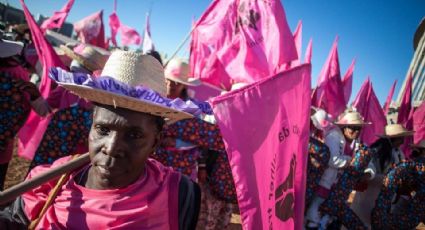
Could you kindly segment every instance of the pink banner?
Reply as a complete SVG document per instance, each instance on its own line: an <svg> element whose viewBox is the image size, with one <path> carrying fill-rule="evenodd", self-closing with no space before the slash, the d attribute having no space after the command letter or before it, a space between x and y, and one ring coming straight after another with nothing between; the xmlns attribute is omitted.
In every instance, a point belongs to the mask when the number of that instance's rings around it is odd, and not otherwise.
<svg viewBox="0 0 425 230"><path fill-rule="evenodd" d="M101 10L84 18L78 22L74 23L74 29L82 43L89 44L103 48L109 48L105 44L105 36L103 20L103 10Z"/></svg>
<svg viewBox="0 0 425 230"><path fill-rule="evenodd" d="M51 67L60 67L66 69L66 68L61 61L52 47L45 38L41 30L38 26L24 2L24 0L20 0L25 16L27 22L32 35L32 39L40 61L43 66L43 72L39 88L41 94L45 99L49 96L52 89L52 81L48 76L48 72ZM32 160L35 152L48 125L50 118L41 118L32 110L26 122L20 130L19 133L19 149L18 154L23 157Z"/></svg>
<svg viewBox="0 0 425 230"><path fill-rule="evenodd" d="M138 45L140 44L142 39L141 38L138 32L133 28L121 23L121 22L116 12L117 8L117 1L115 0L114 3L114 7L113 11L109 17L109 24L111 32L111 40L114 46L118 46L117 45L116 37L119 31L121 34L121 41L122 45L126 46L134 44L134 45Z"/></svg>
<svg viewBox="0 0 425 230"><path fill-rule="evenodd" d="M416 109L413 115L413 127L415 132L414 137L414 143L417 144L422 140L425 140L425 101L423 101L420 106Z"/></svg>
<svg viewBox="0 0 425 230"><path fill-rule="evenodd" d="M74 3L74 0L68 0L68 1L63 7L60 11L55 11L53 16L44 21L41 26L41 29L43 32L48 29L52 29L61 28L67 17Z"/></svg>
<svg viewBox="0 0 425 230"><path fill-rule="evenodd" d="M410 74L406 82L406 84L403 93L402 100L400 104L400 106L398 110L398 114L397 123L402 124L407 128L406 126L406 122L408 122L409 118L412 108L412 99L411 99L413 76Z"/></svg>
<svg viewBox="0 0 425 230"><path fill-rule="evenodd" d="M213 99L212 104L225 144L235 182L243 229L302 229L303 224L308 140L309 136L309 125L311 78L311 65L302 65L274 76Z"/></svg>
<svg viewBox="0 0 425 230"><path fill-rule="evenodd" d="M393 96L396 84L397 84L397 80L395 80L391 88L390 89L389 93L386 100L383 108L384 112L384 114L388 114L391 103Z"/></svg>
<svg viewBox="0 0 425 230"><path fill-rule="evenodd" d="M303 62L311 64L312 54L312 44L313 40L311 38L307 46L305 54L305 61Z"/></svg>
<svg viewBox="0 0 425 230"><path fill-rule="evenodd" d="M356 60L354 58L353 60L347 71L344 76L342 80L344 96L345 104L347 105L351 96L352 91L353 73Z"/></svg>
<svg viewBox="0 0 425 230"><path fill-rule="evenodd" d="M384 133L384 129L387 123L386 118L381 108L379 101L374 92L372 85L369 78L363 83L363 84L354 101L353 105L362 116L367 122L371 122L372 124L364 126L361 132L360 136L360 140L361 140L368 145L370 145L378 139L377 134Z"/></svg>

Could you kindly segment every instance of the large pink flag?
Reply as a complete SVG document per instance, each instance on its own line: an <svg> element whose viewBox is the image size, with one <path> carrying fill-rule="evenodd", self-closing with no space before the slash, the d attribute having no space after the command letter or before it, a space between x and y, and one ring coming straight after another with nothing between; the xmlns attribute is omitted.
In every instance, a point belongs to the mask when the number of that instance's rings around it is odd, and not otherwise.
<svg viewBox="0 0 425 230"><path fill-rule="evenodd" d="M142 47L143 53L147 53L150 51L154 51L155 49L153 41L151 37L150 27L149 12L146 16L146 22L144 34L143 40L143 44Z"/></svg>
<svg viewBox="0 0 425 230"><path fill-rule="evenodd" d="M353 107L357 109L357 110L367 122L371 122L372 124L364 126L361 132L360 136L360 140L369 145L376 141L378 138L376 134L384 133L384 129L387 123L386 118L382 110L378 99L376 96L371 83L369 77L364 82L353 103Z"/></svg>
<svg viewBox="0 0 425 230"><path fill-rule="evenodd" d="M117 1L115 0L114 3L114 7L113 11L109 17L109 24L111 31L111 40L114 46L117 46L116 36L120 31L121 35L121 41L122 45L126 46L134 44L135 45L139 45L141 42L141 37L137 31L133 28L121 23L118 16L116 12L117 6Z"/></svg>
<svg viewBox="0 0 425 230"><path fill-rule="evenodd" d="M78 22L74 23L74 29L82 43L89 44L103 48L109 48L105 44L105 36L103 20L103 10L101 10L84 18Z"/></svg>
<svg viewBox="0 0 425 230"><path fill-rule="evenodd" d="M44 21L41 26L41 29L43 32L48 29L52 29L61 28L67 17L74 3L74 0L68 0L68 1L63 7L60 11L55 11L53 16Z"/></svg>
<svg viewBox="0 0 425 230"><path fill-rule="evenodd" d="M222 66L224 70L234 81L251 83L274 74L279 70L280 66L297 58L296 50L292 35L287 24L285 13L280 1L268 1L242 0L238 1L232 0L216 0L210 6L197 23L195 30L197 34L198 44L203 44L211 50L206 56L198 58L211 59L206 61L210 65L205 65L204 68L216 68L216 66ZM211 75L203 75L195 72L195 77L201 78L201 80L213 78L221 78L213 71L209 70L205 70L205 74L215 74ZM221 65L214 63L218 61ZM197 47L204 48L198 45ZM196 65L193 68L197 69Z"/></svg>
<svg viewBox="0 0 425 230"><path fill-rule="evenodd" d="M384 114L388 114L391 103L393 96L396 84L397 84L397 80L395 80L391 88L390 89L389 93L386 100L383 108Z"/></svg>
<svg viewBox="0 0 425 230"><path fill-rule="evenodd" d="M422 140L425 140L425 101L423 101L420 106L416 109L413 115L413 128L415 132L414 137L414 143L417 144Z"/></svg>
<svg viewBox="0 0 425 230"><path fill-rule="evenodd" d="M344 95L345 104L347 105L351 96L352 91L353 73L356 60L354 58L353 60L347 71L344 76L342 80Z"/></svg>
<svg viewBox="0 0 425 230"><path fill-rule="evenodd" d="M294 32L293 36L295 44L298 57L297 59L291 62L291 67L293 67L297 66L301 64L301 60L302 54L301 56L302 48L302 21L300 20L297 25L296 29Z"/></svg>
<svg viewBox="0 0 425 230"><path fill-rule="evenodd" d="M48 42L43 35L43 33L36 23L30 12L24 2L24 0L20 0L25 16L27 22L32 35L32 39L40 61L43 67L43 72L39 88L41 95L45 98L49 97L52 87L52 81L48 76L48 71L54 66L66 69L60 59L55 52L53 48ZM20 130L19 133L19 149L18 154L21 156L31 160L41 140L51 117L43 118L39 117L33 110L29 116L26 122Z"/></svg>
<svg viewBox="0 0 425 230"><path fill-rule="evenodd" d="M346 106L344 95L343 86L340 75L340 70L338 54L337 48L338 40L337 36L333 45L326 62L321 71L318 81L318 85L316 91L316 100L317 100L314 104L323 109L329 114L336 118L345 110Z"/></svg>
<svg viewBox="0 0 425 230"><path fill-rule="evenodd" d="M311 65L302 65L281 73L275 76L252 84L248 86L213 99L212 104L226 147L236 188L243 229L302 229L304 212L304 201L306 177L307 149L309 130L311 71Z"/></svg>
<svg viewBox="0 0 425 230"><path fill-rule="evenodd" d="M313 42L312 38L311 38L307 46L305 54L305 58L304 63L308 63L311 64L312 54L312 42Z"/></svg>

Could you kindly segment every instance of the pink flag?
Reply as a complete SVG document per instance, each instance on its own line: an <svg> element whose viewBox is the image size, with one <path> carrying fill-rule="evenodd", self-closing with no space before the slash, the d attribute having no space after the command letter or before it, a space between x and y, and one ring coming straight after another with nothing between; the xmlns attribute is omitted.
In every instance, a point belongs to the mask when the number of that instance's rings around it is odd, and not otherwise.
<svg viewBox="0 0 425 230"><path fill-rule="evenodd" d="M122 45L126 46L134 44L135 45L139 45L141 42L141 38L138 32L134 29L133 28L121 23L118 16L116 12L117 4L116 0L114 2L114 9L110 16L109 17L109 24L111 31L111 40L114 46L117 46L116 36L120 31L121 35L121 41Z"/></svg>
<svg viewBox="0 0 425 230"><path fill-rule="evenodd" d="M311 64L312 52L312 40L311 38L307 46L305 54L305 61L303 62Z"/></svg>
<svg viewBox="0 0 425 230"><path fill-rule="evenodd" d="M352 91L353 73L356 60L354 58L353 60L347 71L344 76L342 80L344 95L345 104L347 105L351 96Z"/></svg>
<svg viewBox="0 0 425 230"><path fill-rule="evenodd" d="M402 100L400 106L398 110L398 116L397 123L399 124L403 124L403 125L408 121L410 113L412 109L411 95L412 89L412 80L413 78L411 74L409 74L409 76L406 82L405 88L403 93ZM405 128L407 128L406 125Z"/></svg>
<svg viewBox="0 0 425 230"><path fill-rule="evenodd" d="M144 34L143 41L143 45L142 49L145 54L149 52L150 51L154 51L155 49L154 44L152 40L150 31L150 27L149 12L146 16L146 22Z"/></svg>
<svg viewBox="0 0 425 230"><path fill-rule="evenodd" d="M300 20L297 25L296 29L293 35L293 37L295 44L298 57L297 59L291 62L291 67L294 67L300 65L301 61L302 43L302 21Z"/></svg>
<svg viewBox="0 0 425 230"><path fill-rule="evenodd" d="M200 19L196 25L197 41L198 45L194 46L203 49L199 44L204 44L211 51L203 57L197 56L201 59L214 59L205 61L210 64L203 67L205 68L214 68L217 66L222 66L227 74L236 82L254 82L266 77L274 74L279 70L280 66L297 58L296 50L292 35L289 29L283 7L279 1L260 1L248 0L234 1L216 0L210 6ZM195 71L195 77L201 78L201 80L222 77L214 74L212 75L197 74ZM224 71L217 71L206 70L204 74L221 73ZM222 64L215 64L218 60ZM195 70L199 69L194 65Z"/></svg>
<svg viewBox="0 0 425 230"><path fill-rule="evenodd" d="M321 71L318 82L317 91L317 100L314 104L323 109L329 114L336 119L345 109L346 105L344 97L343 85L341 81L340 72L339 61L337 48L338 40L337 36L334 43L327 60Z"/></svg>
<svg viewBox="0 0 425 230"><path fill-rule="evenodd" d="M39 88L41 94L45 99L49 96L52 86L52 82L48 75L50 68L55 66L66 69L60 59L55 52L52 46L46 40L41 30L36 23L24 2L24 0L20 0L25 16L27 22L32 35L32 39L40 61L43 67L43 72ZM19 133L19 149L18 154L23 157L32 160L32 159L50 120L50 117L44 118L39 117L33 110L29 116L26 122L20 130Z"/></svg>
<svg viewBox="0 0 425 230"><path fill-rule="evenodd" d="M304 212L304 195L305 195L307 147L309 136L309 117L310 103L311 65L302 65L281 73L275 76L252 84L248 86L213 99L212 104L225 144L235 182L243 229L302 229Z"/></svg>
<svg viewBox="0 0 425 230"><path fill-rule="evenodd" d="M353 107L357 109L357 110L367 122L371 122L372 124L364 126L361 132L360 136L360 140L369 145L376 141L378 138L376 135L384 132L384 129L387 123L386 118L382 110L378 99L375 94L371 83L369 77L364 82L353 103Z"/></svg>
<svg viewBox="0 0 425 230"><path fill-rule="evenodd" d="M397 84L397 80L395 80L390 90L384 105L384 108L383 109L385 114L388 114L391 103L393 96L396 84Z"/></svg>
<svg viewBox="0 0 425 230"><path fill-rule="evenodd" d="M109 48L105 44L105 36L103 20L103 9L75 23L74 24L74 29L81 42L103 48Z"/></svg>
<svg viewBox="0 0 425 230"><path fill-rule="evenodd" d="M414 137L414 143L417 144L422 140L425 140L425 101L423 101L420 106L416 109L413 115L413 128L415 132Z"/></svg>
<svg viewBox="0 0 425 230"><path fill-rule="evenodd" d="M67 17L74 3L74 0L68 0L68 1L63 7L60 11L55 11L53 16L44 21L41 26L41 29L43 32L48 29L52 29L61 28Z"/></svg>

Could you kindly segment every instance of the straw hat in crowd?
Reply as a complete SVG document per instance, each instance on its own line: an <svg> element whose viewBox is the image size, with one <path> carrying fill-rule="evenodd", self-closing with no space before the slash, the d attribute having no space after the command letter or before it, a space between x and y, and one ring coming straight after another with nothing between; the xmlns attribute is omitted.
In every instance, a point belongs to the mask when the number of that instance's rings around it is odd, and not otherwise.
<svg viewBox="0 0 425 230"><path fill-rule="evenodd" d="M107 76L131 87L142 86L150 89L156 92L160 95L165 98L166 87L163 69L162 65L152 56L130 51L115 50L111 55L107 61L100 76L97 79ZM112 90L109 91L84 85L79 85L72 83L65 83L58 80L58 84L69 90L75 94L90 101L112 106L124 108L131 110L145 113L166 118L169 121L176 121L182 119L194 117L190 114L163 104L140 99L136 97L128 96L116 92Z"/></svg>
<svg viewBox="0 0 425 230"><path fill-rule="evenodd" d="M166 78L175 82L190 86L196 86L200 85L200 83L199 79L197 79L189 77L190 73L189 65L181 59L179 58L174 58L170 60L165 68L164 72Z"/></svg>
<svg viewBox="0 0 425 230"><path fill-rule="evenodd" d="M92 47L87 45L80 44L80 45L75 48L73 50L67 46L63 45L60 45L60 49L64 52L64 54L72 59L77 61L80 64L92 72L103 69L104 66L107 60L109 55L104 55Z"/></svg>
<svg viewBox="0 0 425 230"><path fill-rule="evenodd" d="M343 126L362 126L371 124L371 122L365 122L363 118L360 114L360 113L356 111L349 110L342 114L342 115L339 120L335 122L336 125Z"/></svg>
<svg viewBox="0 0 425 230"><path fill-rule="evenodd" d="M407 130L407 129L400 124L390 124L385 126L385 133L376 136L387 138L391 138L402 137L412 136L414 133L414 131Z"/></svg>

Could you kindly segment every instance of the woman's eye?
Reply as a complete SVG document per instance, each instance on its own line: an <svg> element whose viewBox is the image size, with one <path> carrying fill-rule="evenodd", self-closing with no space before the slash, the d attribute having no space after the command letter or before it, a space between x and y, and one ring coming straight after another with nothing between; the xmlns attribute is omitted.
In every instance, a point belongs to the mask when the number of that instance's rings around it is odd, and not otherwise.
<svg viewBox="0 0 425 230"><path fill-rule="evenodd" d="M135 132L131 132L127 135L131 138L134 139L138 139L143 138L143 134L141 132L133 131Z"/></svg>
<svg viewBox="0 0 425 230"><path fill-rule="evenodd" d="M97 125L96 130L98 133L99 134L105 136L103 135L108 135L110 131L107 127L99 126L98 127Z"/></svg>

